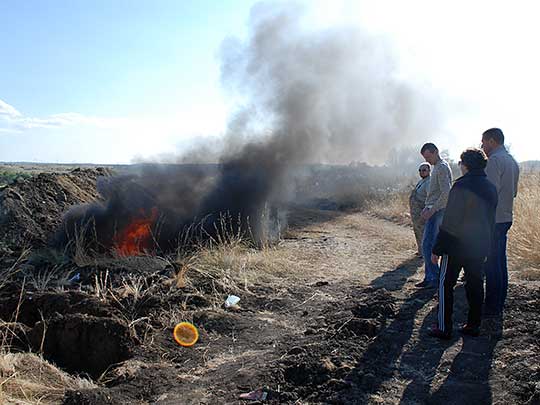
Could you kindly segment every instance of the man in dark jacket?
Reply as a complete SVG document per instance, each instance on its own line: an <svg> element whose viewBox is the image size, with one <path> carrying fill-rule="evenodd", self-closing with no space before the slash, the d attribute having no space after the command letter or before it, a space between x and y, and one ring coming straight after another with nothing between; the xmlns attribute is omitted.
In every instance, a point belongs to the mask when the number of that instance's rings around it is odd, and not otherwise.
<svg viewBox="0 0 540 405"><path fill-rule="evenodd" d="M480 327L483 296L483 281L482 277L483 265L489 253L494 228L497 203L497 194L495 186L488 180L485 171L488 159L481 149L469 149L461 154L460 168L463 174L454 184L450 192L448 202L438 237L433 248L432 261L437 264L440 256L442 256L438 295L439 299L438 316L438 325L428 333L442 339L450 339L452 331L453 293L460 271L464 269L466 282L465 286L469 309L467 324L461 329L462 333L473 336L478 336Z"/></svg>

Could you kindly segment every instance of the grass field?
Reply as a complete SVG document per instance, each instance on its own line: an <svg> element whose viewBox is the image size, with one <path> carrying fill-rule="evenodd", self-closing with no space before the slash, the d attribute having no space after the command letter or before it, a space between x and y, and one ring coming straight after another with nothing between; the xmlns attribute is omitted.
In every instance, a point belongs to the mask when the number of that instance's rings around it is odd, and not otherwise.
<svg viewBox="0 0 540 405"><path fill-rule="evenodd" d="M540 215L538 215L538 207L540 207L540 172L528 170L521 174L518 195L514 203L514 218L513 225L509 233L508 246L509 260L513 270L523 272L522 277L540 279ZM402 224L410 224L410 218L408 202L410 188L396 191L372 201L368 209L369 212L378 217Z"/></svg>
<svg viewBox="0 0 540 405"><path fill-rule="evenodd" d="M389 403L399 403L400 398L439 399L454 391L452 379L441 370L433 374L443 352L426 338L424 324L431 322L433 301L429 294L413 288L423 273L421 260L414 257L414 239L410 223L407 188L356 197L365 201L350 212L302 208L290 215L291 227L278 245L255 248L247 241L234 237L187 252L180 251L165 257L92 257L85 252L85 263L53 261L38 272L24 265L26 257L6 268L0 283L0 304L14 307L0 324L0 402L10 404L53 404L65 401L70 392L83 392L75 404L86 404L84 395L111 395L120 404L143 396L151 402L170 394L172 403L197 403L204 398L210 403L232 402L241 387L257 388L256 384L269 384L289 392L270 403L287 403L293 399L305 404L320 403L333 398L347 404L361 391L364 403L378 403L386 396ZM481 376L478 386L469 385L465 375L462 396L503 398L510 387L512 400L518 396L531 397L531 388L523 383L533 371L535 354L523 374L519 370L524 353L538 353L528 339L536 318L533 290L520 290L516 284L525 280L540 280L539 232L540 174L526 171L522 177L509 244L512 310L507 317L509 336L497 351L488 343L501 337L486 328L486 339L478 341L474 349L483 355L483 367L491 372ZM84 368L72 372L62 365L63 358L43 347L45 342L62 338L64 321L52 308L59 301L70 320L77 320L77 327L90 331L100 323L91 323L97 308L101 322L117 327L119 321L130 335L129 344L138 349L129 359L110 365L101 377L87 375ZM201 341L192 351L179 350L169 337L175 323L188 320L200 327ZM233 311L222 308L228 293L242 297L240 309ZM459 341L444 355L460 362ZM33 338L31 352L16 347L16 342ZM82 346L77 350L92 361L94 345ZM116 350L115 335L106 336L101 343ZM399 377L392 378L398 358L402 363ZM346 381L356 381L357 388L342 390ZM17 273L18 287L4 283ZM82 278L72 286L68 280L78 272ZM434 389L434 395L424 392L426 384ZM37 304L45 311L32 315ZM392 293L374 294L381 287ZM75 311L70 301L77 305L89 302ZM478 359L467 359L466 369ZM427 376L420 381L410 375ZM132 382L124 386L126 374ZM152 391L144 391L151 380ZM508 381L504 387L495 380ZM383 314L373 317L375 309ZM370 374L372 369L386 371Z"/></svg>

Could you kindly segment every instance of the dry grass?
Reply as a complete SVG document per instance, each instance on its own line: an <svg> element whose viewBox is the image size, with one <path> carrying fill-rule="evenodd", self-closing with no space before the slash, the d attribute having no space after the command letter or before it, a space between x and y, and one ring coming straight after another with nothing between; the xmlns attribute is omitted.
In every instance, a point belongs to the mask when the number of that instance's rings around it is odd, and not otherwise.
<svg viewBox="0 0 540 405"><path fill-rule="evenodd" d="M33 353L2 353L0 357L0 404L27 405L41 404L39 405L56 404L61 402L66 390L71 390L91 388L97 388L93 383L83 378L73 377L57 368Z"/></svg>
<svg viewBox="0 0 540 405"><path fill-rule="evenodd" d="M252 286L267 283L280 284L286 275L290 277L294 262L286 253L274 247L253 248L239 240L222 243L209 247L202 248L191 256L177 259L180 270L178 284L186 283L196 288L200 288L201 279L205 279L206 290L204 294L212 293L213 303L217 306L221 306L227 294L236 294L249 293ZM191 283L193 279L197 279L197 283Z"/></svg>
<svg viewBox="0 0 540 405"><path fill-rule="evenodd" d="M514 222L509 234L508 250L511 263L522 271L530 273L530 278L540 279L540 216L538 212L540 205L540 172L526 172L521 175L518 195L515 201L514 210ZM377 217L401 224L410 224L408 198L410 189L389 192L385 197L372 200L367 211Z"/></svg>
<svg viewBox="0 0 540 405"><path fill-rule="evenodd" d="M93 252L90 251L89 247L89 235L92 235L93 240L97 241L95 223L94 221L88 222L82 225L80 229L75 226L74 234L70 242L66 247L65 250L73 249L73 261L80 267L93 264L94 263L93 256Z"/></svg>
<svg viewBox="0 0 540 405"><path fill-rule="evenodd" d="M4 287L11 279L14 275L20 271L20 267L27 259L30 253L30 249L23 249L18 257L12 265L8 268L4 270L0 270L0 289ZM0 258L1 261L4 258Z"/></svg>
<svg viewBox="0 0 540 405"><path fill-rule="evenodd" d="M515 201L514 212L514 220L513 225L509 233L509 253L518 265L530 267L540 270L540 216L538 211L540 206L540 173L536 172L529 172L522 175L520 181L518 196Z"/></svg>
<svg viewBox="0 0 540 405"><path fill-rule="evenodd" d="M384 219L403 225L410 224L409 199L410 189L403 189L388 192L386 195L375 198L369 201L367 211L371 214L379 218Z"/></svg>

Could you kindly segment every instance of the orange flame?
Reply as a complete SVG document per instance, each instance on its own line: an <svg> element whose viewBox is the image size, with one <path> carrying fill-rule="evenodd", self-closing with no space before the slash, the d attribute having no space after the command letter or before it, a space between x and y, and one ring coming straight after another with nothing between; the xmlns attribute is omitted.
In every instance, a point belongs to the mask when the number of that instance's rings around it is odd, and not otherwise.
<svg viewBox="0 0 540 405"><path fill-rule="evenodd" d="M152 248L153 244L151 231L151 227L156 220L159 212L155 206L150 211L150 215L146 214L145 210L141 209L141 216L136 218L121 230L114 238L114 242L116 253L121 256L134 256L139 255Z"/></svg>

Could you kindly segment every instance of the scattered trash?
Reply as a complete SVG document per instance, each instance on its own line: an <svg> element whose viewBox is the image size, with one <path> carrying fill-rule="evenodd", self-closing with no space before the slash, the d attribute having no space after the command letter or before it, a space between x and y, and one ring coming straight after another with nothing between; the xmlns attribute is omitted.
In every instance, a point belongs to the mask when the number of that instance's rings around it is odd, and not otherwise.
<svg viewBox="0 0 540 405"><path fill-rule="evenodd" d="M76 273L74 276L69 279L68 280L69 283L73 283L81 281L80 280L80 273Z"/></svg>
<svg viewBox="0 0 540 405"><path fill-rule="evenodd" d="M177 343L182 346L187 347L193 346L198 340L199 334L197 328L192 324L188 322L181 322L174 327L173 334L174 338Z"/></svg>
<svg viewBox="0 0 540 405"><path fill-rule="evenodd" d="M240 298L234 295L229 295L225 302L225 308L229 308L229 307L237 305L240 300Z"/></svg>
<svg viewBox="0 0 540 405"><path fill-rule="evenodd" d="M261 388L257 389L248 393L240 394L239 399L249 400L258 401L263 401L267 399L268 393L264 390Z"/></svg>

